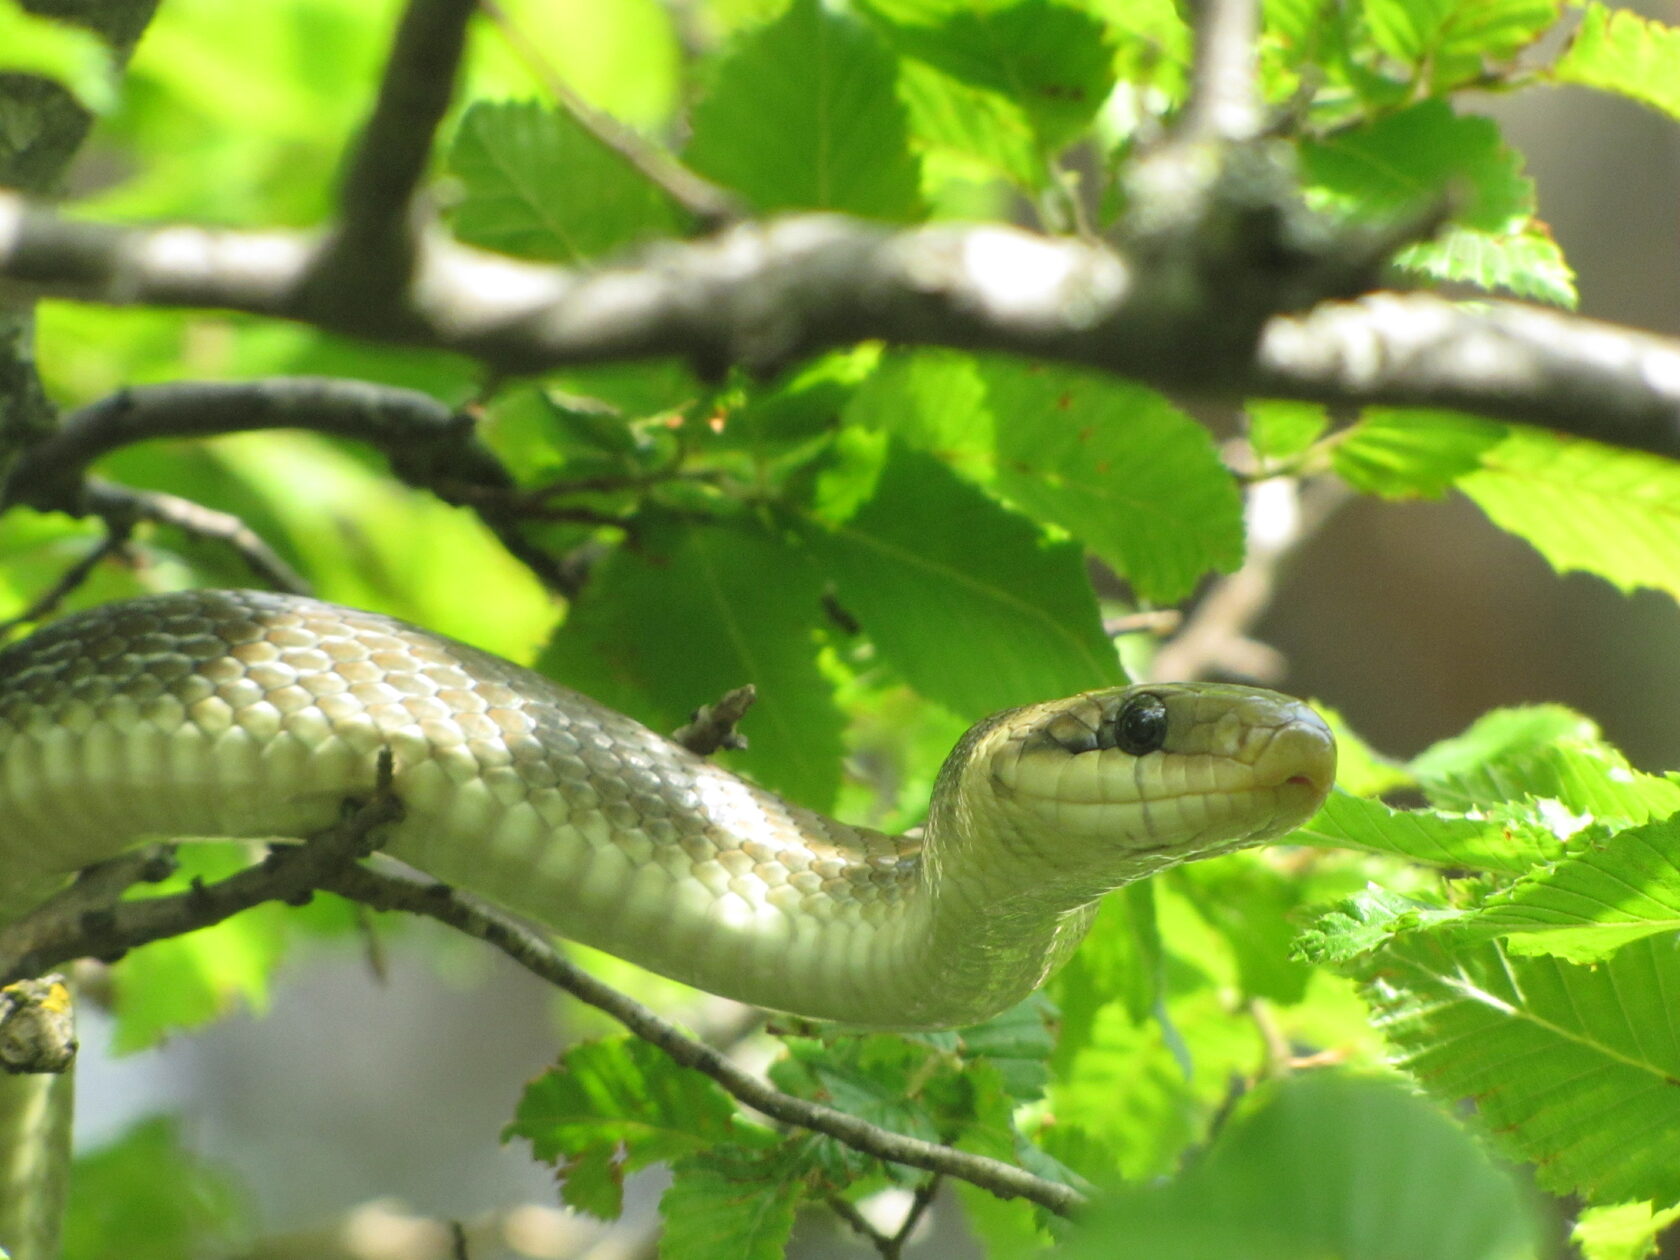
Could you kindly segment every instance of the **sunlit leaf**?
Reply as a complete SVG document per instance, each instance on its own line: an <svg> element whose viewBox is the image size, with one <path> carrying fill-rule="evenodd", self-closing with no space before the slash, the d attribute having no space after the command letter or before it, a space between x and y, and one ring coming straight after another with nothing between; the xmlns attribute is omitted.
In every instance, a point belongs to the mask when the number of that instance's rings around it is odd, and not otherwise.
<svg viewBox="0 0 1680 1260"><path fill-rule="evenodd" d="M854 398L846 413L852 422L888 429L1040 518L1055 523L1091 547L1149 599L1180 599L1210 570L1229 570L1241 561L1243 541L1241 497L1203 429L1152 390L1057 366L938 352L891 357Z"/></svg>
<svg viewBox="0 0 1680 1260"><path fill-rule="evenodd" d="M1535 191L1519 153L1505 145L1493 119L1456 114L1444 101L1429 100L1301 145L1302 162L1309 200L1324 209L1365 219L1417 212L1432 201L1450 197L1454 227L1438 239L1410 246L1396 261L1442 277L1499 286L1573 306L1572 276L1544 228L1535 219Z"/></svg>
<svg viewBox="0 0 1680 1260"><path fill-rule="evenodd" d="M1680 77L1673 71L1680 57L1680 29L1629 10L1594 2L1586 4L1582 22L1568 51L1551 67L1550 76L1560 83L1574 83L1622 94L1676 118L1680 118Z"/></svg>
<svg viewBox="0 0 1680 1260"><path fill-rule="evenodd" d="M1623 591L1649 586L1680 597L1680 462L1531 428L1513 427L1504 441L1482 455L1482 468L1459 479L1458 485L1497 525L1527 540L1560 572L1581 570L1598 574Z"/></svg>
<svg viewBox="0 0 1680 1260"><path fill-rule="evenodd" d="M1613 834L1493 896L1463 921L1477 935L1498 934L1512 953L1547 953L1581 964L1602 960L1630 941L1658 934L1680 933L1680 822L1669 818Z"/></svg>
<svg viewBox="0 0 1680 1260"><path fill-rule="evenodd" d="M956 478L943 464L921 453L897 449L885 465L873 494L847 521L831 527L811 526L804 536L823 571L834 581L840 602L870 636L882 654L919 691L971 720L999 709L1120 681L1119 665L1104 632L1077 545L1046 540L1032 524Z"/></svg>
<svg viewBox="0 0 1680 1260"><path fill-rule="evenodd" d="M954 79L1003 96L1025 111L1045 151L1054 153L1096 114L1113 84L1113 56L1104 27L1078 7L1055 0L1018 0L1014 3L974 5L964 0L864 0L862 7L873 16L898 51L931 64Z"/></svg>
<svg viewBox="0 0 1680 1260"><path fill-rule="evenodd" d="M831 803L839 780L842 720L816 660L815 627L821 615L821 586L817 572L800 552L755 527L649 522L655 533L635 552L619 549L595 569L586 595L577 602L538 663L544 672L638 718L658 730L674 730L695 709L748 682L758 686L758 699L742 727L751 742L746 752L730 754L730 762L815 809Z"/></svg>
<svg viewBox="0 0 1680 1260"><path fill-rule="evenodd" d="M631 1036L580 1044L567 1051L557 1066L528 1084L503 1138L528 1139L536 1158L561 1165L563 1193L571 1205L604 1217L616 1217L621 1207L621 1175L654 1162L669 1160L733 1140L739 1135L734 1104L709 1077L680 1066L648 1042ZM567 1169L575 1162L586 1178L585 1186L573 1187Z"/></svg>
<svg viewBox="0 0 1680 1260"><path fill-rule="evenodd" d="M1478 467L1481 455L1500 441L1506 430L1500 425L1474 417L1448 412L1371 409L1354 426L1337 435L1331 463L1337 473L1357 489L1389 498L1439 497L1462 475Z"/></svg>
<svg viewBox="0 0 1680 1260"><path fill-rule="evenodd" d="M449 167L462 182L465 194L452 212L456 232L465 241L524 257L574 263L648 236L675 235L681 226L681 215L661 190L564 112L528 103L476 103L465 113L450 151Z"/></svg>
<svg viewBox="0 0 1680 1260"><path fill-rule="evenodd" d="M1283 400L1252 400L1244 405L1249 421L1249 434L1257 455L1270 460L1287 459L1302 453L1328 428L1330 422L1326 410L1321 404Z"/></svg>
<svg viewBox="0 0 1680 1260"><path fill-rule="evenodd" d="M1291 842L1336 847L1353 847L1392 854L1430 865L1521 874L1556 856L1561 846L1531 829L1517 828L1489 820L1393 809L1379 801L1361 798L1339 791L1333 792L1319 812L1291 836Z"/></svg>
<svg viewBox="0 0 1680 1260"><path fill-rule="evenodd" d="M684 157L697 171L741 193L759 209L830 209L888 219L913 219L919 210L919 174L908 147L906 113L894 90L894 58L870 30L815 0L796 0L780 19L745 36L715 70L710 90L693 109L693 136Z"/></svg>
<svg viewBox="0 0 1680 1260"><path fill-rule="evenodd" d="M1391 56L1415 66L1439 88L1475 78L1488 63L1509 58L1527 46L1556 21L1561 7L1558 0L1367 0L1362 9L1376 44Z"/></svg>
<svg viewBox="0 0 1680 1260"><path fill-rule="evenodd" d="M1401 1064L1448 1106L1468 1097L1483 1127L1506 1152L1534 1162L1539 1183L1557 1193L1577 1193L1604 1204L1644 1198L1669 1203L1680 1197L1680 1165L1674 1160L1673 1135L1680 1126L1680 1038L1667 995L1680 990L1680 936L1638 940L1591 968L1548 957L1515 958L1493 944L1456 951L1432 933L1414 933L1353 964L1379 1025L1396 1047Z"/></svg>

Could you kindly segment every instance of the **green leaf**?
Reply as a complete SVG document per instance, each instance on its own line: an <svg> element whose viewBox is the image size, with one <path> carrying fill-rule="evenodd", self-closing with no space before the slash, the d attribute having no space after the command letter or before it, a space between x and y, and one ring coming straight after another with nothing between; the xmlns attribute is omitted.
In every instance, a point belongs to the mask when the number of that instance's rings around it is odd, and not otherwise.
<svg viewBox="0 0 1680 1260"><path fill-rule="evenodd" d="M559 1064L528 1084L503 1137L528 1139L537 1159L561 1164L562 1195L569 1205L605 1218L615 1218L622 1208L622 1173L739 1140L734 1102L708 1077L678 1065L651 1044L631 1036L579 1044L566 1052Z"/></svg>
<svg viewBox="0 0 1680 1260"><path fill-rule="evenodd" d="M1680 932L1680 820L1666 819L1621 831L1493 896L1463 920L1477 938L1486 934L1502 936L1512 953L1545 953L1579 963L1597 962L1629 942L1655 934Z"/></svg>
<svg viewBox="0 0 1680 1260"><path fill-rule="evenodd" d="M680 1161L673 1168L673 1180L659 1201L664 1225L658 1251L663 1260L782 1260L804 1189L791 1162L778 1153L746 1157L724 1150Z"/></svg>
<svg viewBox="0 0 1680 1260"><path fill-rule="evenodd" d="M1116 51L1116 74L1120 80L1159 95L1161 103L1150 112L1164 111L1183 102L1191 59L1192 40L1190 28L1179 6L1171 0L1092 0L1091 9L1111 30Z"/></svg>
<svg viewBox="0 0 1680 1260"><path fill-rule="evenodd" d="M1424 72L1437 90L1474 79L1484 73L1488 64L1512 58L1558 20L1560 0L1364 0L1364 14L1373 40L1385 53Z"/></svg>
<svg viewBox="0 0 1680 1260"><path fill-rule="evenodd" d="M1411 246L1396 259L1399 263L1441 278L1470 281L1574 305L1572 278L1544 227L1534 217L1536 193L1518 152L1506 146L1492 119L1456 115L1445 102L1431 99L1300 146L1308 199L1321 209L1367 221L1412 212L1433 200L1449 196L1463 205L1455 206L1453 230L1436 241Z"/></svg>
<svg viewBox="0 0 1680 1260"><path fill-rule="evenodd" d="M1437 280L1470 283L1485 291L1500 290L1572 310L1579 302L1575 273L1544 221L1529 219L1507 231L1492 232L1450 223L1430 241L1409 246L1395 255L1394 263Z"/></svg>
<svg viewBox="0 0 1680 1260"><path fill-rule="evenodd" d="M1490 763L1533 754L1562 741L1576 743L1598 740L1598 726L1582 715L1561 705L1539 705L1490 710L1463 732L1431 745L1407 765L1413 777L1435 783L1474 773Z"/></svg>
<svg viewBox="0 0 1680 1260"><path fill-rule="evenodd" d="M1023 109L1045 153L1053 153L1074 138L1093 118L1114 84L1113 53L1105 27L1080 8L1052 0L973 4L965 0L862 0L862 4L901 54L927 62L955 80L1001 96Z"/></svg>
<svg viewBox="0 0 1680 1260"><path fill-rule="evenodd" d="M1244 408L1249 421L1249 437L1257 455L1266 460L1286 460L1302 454L1323 434L1331 422L1323 404L1282 400L1258 399L1247 402Z"/></svg>
<svg viewBox="0 0 1680 1260"><path fill-rule="evenodd" d="M1318 964L1341 964L1364 958L1388 942L1398 933L1422 926L1432 927L1445 921L1456 921L1457 913L1421 903L1381 889L1372 888L1340 902L1319 916L1313 926L1302 933L1295 946L1300 956Z"/></svg>
<svg viewBox="0 0 1680 1260"><path fill-rule="evenodd" d="M693 137L684 157L698 172L738 191L760 210L827 209L893 220L915 219L920 210L918 166L908 147L906 112L895 92L895 61L870 30L816 0L796 0L780 18L744 37L716 70L712 88L693 110Z"/></svg>
<svg viewBox="0 0 1680 1260"><path fill-rule="evenodd" d="M1526 817L1566 837L1590 820L1613 825L1645 822L1680 810L1680 781L1634 771L1620 752L1599 741L1562 741L1534 751L1507 754L1473 769L1437 778L1419 777L1431 801L1448 808L1472 809L1502 803L1555 802L1574 817L1559 816L1558 811L1541 808L1502 812Z"/></svg>
<svg viewBox="0 0 1680 1260"><path fill-rule="evenodd" d="M1680 1205L1655 1212L1650 1203L1632 1203L1606 1207L1590 1208L1580 1213L1571 1232L1571 1240L1580 1248L1583 1260L1645 1260L1656 1255L1658 1236L1680 1217Z"/></svg>
<svg viewBox="0 0 1680 1260"><path fill-rule="evenodd" d="M1430 865L1522 875L1556 856L1562 847L1550 837L1531 829L1502 824L1498 821L1415 811L1396 810L1379 801L1356 797L1339 790L1332 793L1318 813L1290 837L1291 842L1334 848L1351 847L1392 854Z"/></svg>
<svg viewBox="0 0 1680 1260"><path fill-rule="evenodd" d="M1481 469L1459 479L1458 487L1500 527L1527 540L1560 572L1579 570L1595 573L1625 592L1648 586L1680 598L1680 462L1529 428L1513 427L1504 441L1484 454Z"/></svg>
<svg viewBox="0 0 1680 1260"><path fill-rule="evenodd" d="M1302 885L1253 854L1238 854L1216 863L1197 863L1173 869L1166 877L1206 923L1226 942L1236 963L1242 999L1264 998L1286 1006L1301 1001L1311 977L1310 969L1290 955L1297 932L1295 917L1302 905Z"/></svg>
<svg viewBox="0 0 1680 1260"><path fill-rule="evenodd" d="M984 1022L958 1030L958 1051L965 1060L983 1060L996 1070L1001 1083L1011 1099L1017 1102L1033 1101L1041 1097L1048 1081L1047 1063L1056 1045L1055 1025L1058 1013L1051 1002L1038 992Z"/></svg>
<svg viewBox="0 0 1680 1260"><path fill-rule="evenodd" d="M882 470L873 495L847 521L827 529L812 520L804 531L808 546L836 587L840 603L858 620L882 654L916 690L971 720L1003 708L1118 682L1121 675L1112 645L1104 634L1078 545L1044 540L1029 520L1014 514L960 480L930 456L895 447Z"/></svg>
<svg viewBox="0 0 1680 1260"><path fill-rule="evenodd" d="M1493 944L1459 951L1428 932L1399 938L1353 966L1380 1028L1396 1046L1398 1061L1448 1106L1469 1097L1485 1130L1512 1155L1533 1161L1538 1182L1558 1194L1578 1193L1598 1204L1647 1199L1670 1203L1680 1197L1680 1165L1673 1157L1673 1134L1680 1129L1680 1040L1668 995L1680 990L1680 937L1635 941L1594 967L1580 967L1550 957L1517 958Z"/></svg>
<svg viewBox="0 0 1680 1260"><path fill-rule="evenodd" d="M1642 16L1628 9L1614 9L1597 1L1586 4L1582 22L1568 51L1551 67L1550 76L1555 82L1576 84L1619 93L1680 120L1680 77L1675 74L1675 65L1680 62L1680 29Z"/></svg>
<svg viewBox="0 0 1680 1260"><path fill-rule="evenodd" d="M1063 367L942 352L921 352L891 357L859 391L845 413L849 422L890 430L918 448L933 452L968 477L1084 541L1149 599L1167 602L1184 596L1210 569L1231 570L1241 561L1243 541L1242 504L1234 482L1220 462L1206 431L1152 390Z"/></svg>
<svg viewBox="0 0 1680 1260"><path fill-rule="evenodd" d="M111 108L116 98L116 67L109 49L90 31L72 24L22 11L16 0L0 0L0 73L22 73L51 79L63 86L90 112L101 113Z"/></svg>
<svg viewBox="0 0 1680 1260"><path fill-rule="evenodd" d="M997 429L997 485L1004 495L1041 519L1053 522L1084 541L1150 601L1171 602L1186 596L1209 570L1232 571L1242 561L1244 536L1241 497L1205 430L1153 390L1089 373L998 358L982 363L988 401Z"/></svg>
<svg viewBox="0 0 1680 1260"><path fill-rule="evenodd" d="M242 1254L250 1244L255 1221L251 1196L227 1171L211 1166L184 1147L174 1118L154 1117L138 1122L113 1143L77 1157L72 1175L63 1238L63 1260L104 1260L119 1253L126 1260L178 1260L186 1256Z"/></svg>
<svg viewBox="0 0 1680 1260"><path fill-rule="evenodd" d="M1469 1135L1414 1094L1391 1081L1312 1071L1262 1087L1221 1134L1204 1160L1164 1186L1129 1190L1094 1208L1057 1256L1069 1260L1110 1260L1122 1239L1125 1253L1160 1260L1203 1260L1216 1255L1258 1260L1303 1260L1307 1257L1370 1260L1428 1256L1431 1260L1532 1260L1539 1240L1535 1213L1508 1172L1494 1164Z"/></svg>
<svg viewBox="0 0 1680 1260"><path fill-rule="evenodd" d="M452 213L456 234L465 242L528 258L575 263L650 236L675 236L682 228L682 215L662 190L562 111L528 103L475 103L466 110L449 152L449 169L463 182L464 194Z"/></svg>
<svg viewBox="0 0 1680 1260"><path fill-rule="evenodd" d="M911 59L899 64L899 93L907 109L910 132L917 142L929 149L958 154L1006 177L1022 188L1042 190L1050 171L1039 153L1032 123L1024 109L1009 97L961 82L925 63Z"/></svg>
<svg viewBox="0 0 1680 1260"><path fill-rule="evenodd" d="M609 4L586 0L498 0L516 35L474 40L469 50L468 76L460 96L468 101L548 89L541 75L533 72L527 59L533 52L547 71L557 75L590 104L637 128L655 135L668 126L682 99L682 54L674 16L657 0L614 0Z"/></svg>
<svg viewBox="0 0 1680 1260"><path fill-rule="evenodd" d="M1358 422L1338 436L1332 451L1332 468L1355 489L1393 499L1440 497L1460 476L1479 467L1481 455L1505 436L1504 426L1475 417L1449 412L1369 408Z"/></svg>
<svg viewBox="0 0 1680 1260"><path fill-rule="evenodd" d="M1166 985L1165 957L1158 925L1153 881L1139 881L1102 900L1084 941L1065 966L1049 981L1049 989L1062 1013L1062 1029L1057 1056L1065 1063L1091 1043L1099 1013L1112 1004L1121 1008L1133 1024L1140 1025L1163 1009Z"/></svg>
<svg viewBox="0 0 1680 1260"><path fill-rule="evenodd" d="M811 808L826 809L837 791L842 755L842 721L830 685L817 666L815 636L822 594L817 573L800 552L748 522L736 526L645 520L642 547L615 551L593 572L589 586L539 660L541 671L643 721L655 730L675 730L695 709L748 682L758 686L758 699L742 727L752 743L745 752L730 755L731 763Z"/></svg>

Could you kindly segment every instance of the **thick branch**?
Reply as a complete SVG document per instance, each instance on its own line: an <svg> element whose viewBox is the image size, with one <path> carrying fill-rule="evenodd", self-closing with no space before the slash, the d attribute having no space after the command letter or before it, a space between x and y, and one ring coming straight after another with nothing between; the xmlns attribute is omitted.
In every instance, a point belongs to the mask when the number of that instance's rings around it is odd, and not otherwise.
<svg viewBox="0 0 1680 1260"><path fill-rule="evenodd" d="M1680 456L1680 345L1635 331L1505 301L1461 305L1425 294L1382 294L1267 320L1255 351L1238 339L1211 346L1207 333L1224 311L1186 309L1167 282L1111 248L998 227L938 226L898 231L830 216L805 216L735 227L708 240L657 245L629 264L586 272L527 264L433 240L424 251L412 322L367 308L347 330L380 339L466 352L505 370L530 372L572 364L680 354L713 371L734 363L764 372L808 354L867 340L1004 351L1080 364L1202 397L1274 396L1347 405L1441 406L1533 423L1623 446ZM138 229L62 221L0 195L0 285L104 303L211 307L298 318L293 289L315 248L305 238L176 228Z"/></svg>

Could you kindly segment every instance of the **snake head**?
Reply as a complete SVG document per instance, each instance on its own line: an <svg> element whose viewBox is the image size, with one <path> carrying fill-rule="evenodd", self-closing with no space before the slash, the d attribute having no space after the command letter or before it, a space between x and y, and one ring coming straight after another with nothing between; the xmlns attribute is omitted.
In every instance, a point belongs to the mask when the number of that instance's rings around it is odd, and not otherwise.
<svg viewBox="0 0 1680 1260"><path fill-rule="evenodd" d="M1335 741L1323 718L1298 700L1262 689L1221 684L1179 683L1111 688L1011 711L978 728L963 794L975 814L989 812L1022 857L1034 849L1045 864L1077 878L1073 864L1101 882L1117 884L1152 869L1286 835L1317 811L1335 779Z"/></svg>

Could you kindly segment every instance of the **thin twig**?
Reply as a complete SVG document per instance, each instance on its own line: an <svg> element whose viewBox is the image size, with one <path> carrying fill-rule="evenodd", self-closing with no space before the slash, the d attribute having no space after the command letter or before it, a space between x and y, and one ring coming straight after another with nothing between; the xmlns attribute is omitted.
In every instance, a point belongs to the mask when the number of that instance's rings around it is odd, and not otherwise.
<svg viewBox="0 0 1680 1260"><path fill-rule="evenodd" d="M701 231L711 231L743 217L746 209L731 193L707 180L612 117L588 104L565 80L497 0L480 0L480 7L489 21L500 31L512 52L521 60L555 100L587 132L621 158L694 218Z"/></svg>
<svg viewBox="0 0 1680 1260"><path fill-rule="evenodd" d="M826 1205L855 1233L869 1243L884 1260L890 1260L893 1239L873 1225L853 1203L837 1194L825 1198Z"/></svg>
<svg viewBox="0 0 1680 1260"><path fill-rule="evenodd" d="M1022 1197L1061 1215L1071 1214L1086 1202L1082 1193L1004 1162L892 1132L847 1113L781 1092L738 1066L716 1050L684 1034L657 1014L570 963L548 939L513 917L461 895L446 886L408 876L353 866L327 872L320 887L382 909L399 909L433 918L495 947L531 972L604 1012L684 1066L711 1077L740 1102L783 1123L819 1132L877 1158L964 1180L1002 1198Z"/></svg>
<svg viewBox="0 0 1680 1260"><path fill-rule="evenodd" d="M64 599L86 582L101 563L124 548L132 531L132 523L107 519L105 536L89 552L66 569L57 581L30 604L24 611L0 624L0 641L22 626L41 620L55 611Z"/></svg>
<svg viewBox="0 0 1680 1260"><path fill-rule="evenodd" d="M942 1179L935 1174L918 1185L904 1216L897 1229L889 1235L875 1227L854 1204L838 1195L831 1195L826 1200L827 1204L845 1223L874 1247L882 1260L900 1260L903 1250L917 1225L936 1196Z"/></svg>
<svg viewBox="0 0 1680 1260"><path fill-rule="evenodd" d="M245 522L238 517L168 493L130 488L96 479L89 479L84 495L88 510L105 519L113 528L140 519L177 528L190 536L220 543L232 549L261 581L271 588L304 595L312 594L312 586Z"/></svg>

